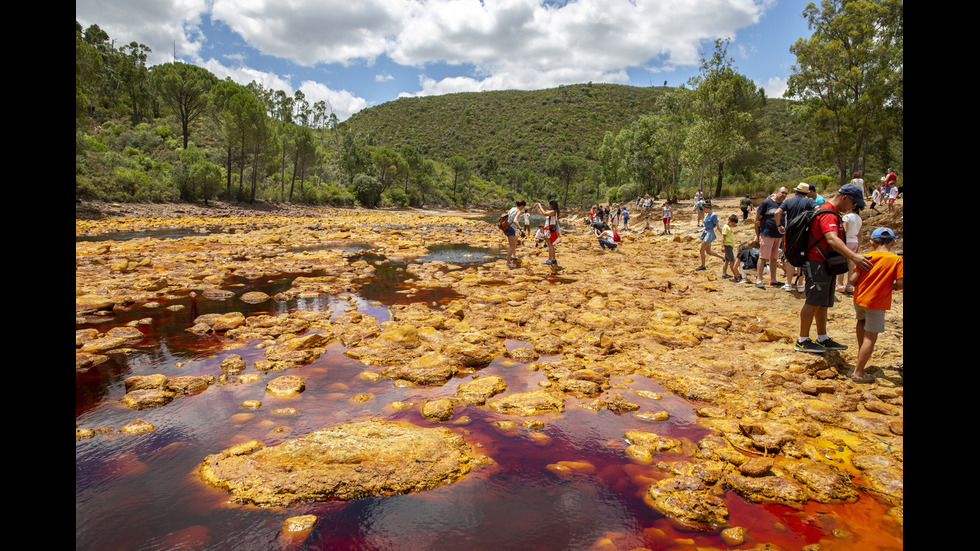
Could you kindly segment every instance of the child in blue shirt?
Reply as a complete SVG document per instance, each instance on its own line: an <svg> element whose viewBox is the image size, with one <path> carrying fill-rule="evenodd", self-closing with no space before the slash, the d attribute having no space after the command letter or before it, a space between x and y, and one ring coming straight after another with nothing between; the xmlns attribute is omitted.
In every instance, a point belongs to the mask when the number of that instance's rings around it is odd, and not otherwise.
<svg viewBox="0 0 980 551"><path fill-rule="evenodd" d="M700 256L701 264L695 271L702 271L706 269L705 262L708 255L716 257L724 261L724 256L711 250L711 244L717 236L718 219L717 215L713 212L711 204L706 202L703 207L704 211L704 218L703 220L704 228L700 235L701 246L700 247Z"/></svg>

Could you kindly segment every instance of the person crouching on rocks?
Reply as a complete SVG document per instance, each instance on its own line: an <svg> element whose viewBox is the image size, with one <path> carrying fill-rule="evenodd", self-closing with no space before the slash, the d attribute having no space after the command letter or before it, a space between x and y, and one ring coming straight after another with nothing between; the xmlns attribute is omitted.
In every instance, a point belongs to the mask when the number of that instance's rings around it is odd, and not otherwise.
<svg viewBox="0 0 980 551"><path fill-rule="evenodd" d="M618 245L615 241L615 234L611 228L607 225L603 224L602 231L596 231L600 247L604 250L607 248L614 251Z"/></svg>

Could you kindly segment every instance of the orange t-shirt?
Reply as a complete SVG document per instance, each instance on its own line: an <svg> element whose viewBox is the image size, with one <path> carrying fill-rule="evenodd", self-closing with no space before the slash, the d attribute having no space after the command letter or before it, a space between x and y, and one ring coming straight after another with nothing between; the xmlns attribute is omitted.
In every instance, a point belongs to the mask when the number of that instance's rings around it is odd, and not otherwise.
<svg viewBox="0 0 980 551"><path fill-rule="evenodd" d="M874 266L866 273L858 267L854 269L862 274L855 288L853 298L854 303L865 308L876 310L888 310L891 306L891 300L894 280L903 278L903 258L893 253L882 251L873 251L868 253Z"/></svg>

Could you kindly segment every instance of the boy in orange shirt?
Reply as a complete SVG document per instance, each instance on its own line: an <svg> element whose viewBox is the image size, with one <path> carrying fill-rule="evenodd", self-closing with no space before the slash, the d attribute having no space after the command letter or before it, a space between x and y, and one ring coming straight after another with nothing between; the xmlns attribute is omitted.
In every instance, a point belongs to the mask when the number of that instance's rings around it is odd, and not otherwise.
<svg viewBox="0 0 980 551"><path fill-rule="evenodd" d="M864 370L871 356L879 333L884 331L885 311L891 308L892 290L903 290L903 258L891 252L895 239L895 233L890 228L883 227L875 229L871 236L873 250L869 255L873 264L868 272L856 267L848 282L855 287L853 300L857 319L856 328L856 335L859 348L858 357L852 379L858 382L868 383L874 381L874 377L865 374Z"/></svg>

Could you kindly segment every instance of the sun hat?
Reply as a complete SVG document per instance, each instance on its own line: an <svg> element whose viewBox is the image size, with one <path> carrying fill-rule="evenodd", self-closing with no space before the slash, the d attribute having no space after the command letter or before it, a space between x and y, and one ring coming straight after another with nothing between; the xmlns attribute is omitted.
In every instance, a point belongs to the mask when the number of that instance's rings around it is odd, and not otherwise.
<svg viewBox="0 0 980 551"><path fill-rule="evenodd" d="M794 190L795 191L799 193L809 193L811 188L811 186L804 182L799 183Z"/></svg>

